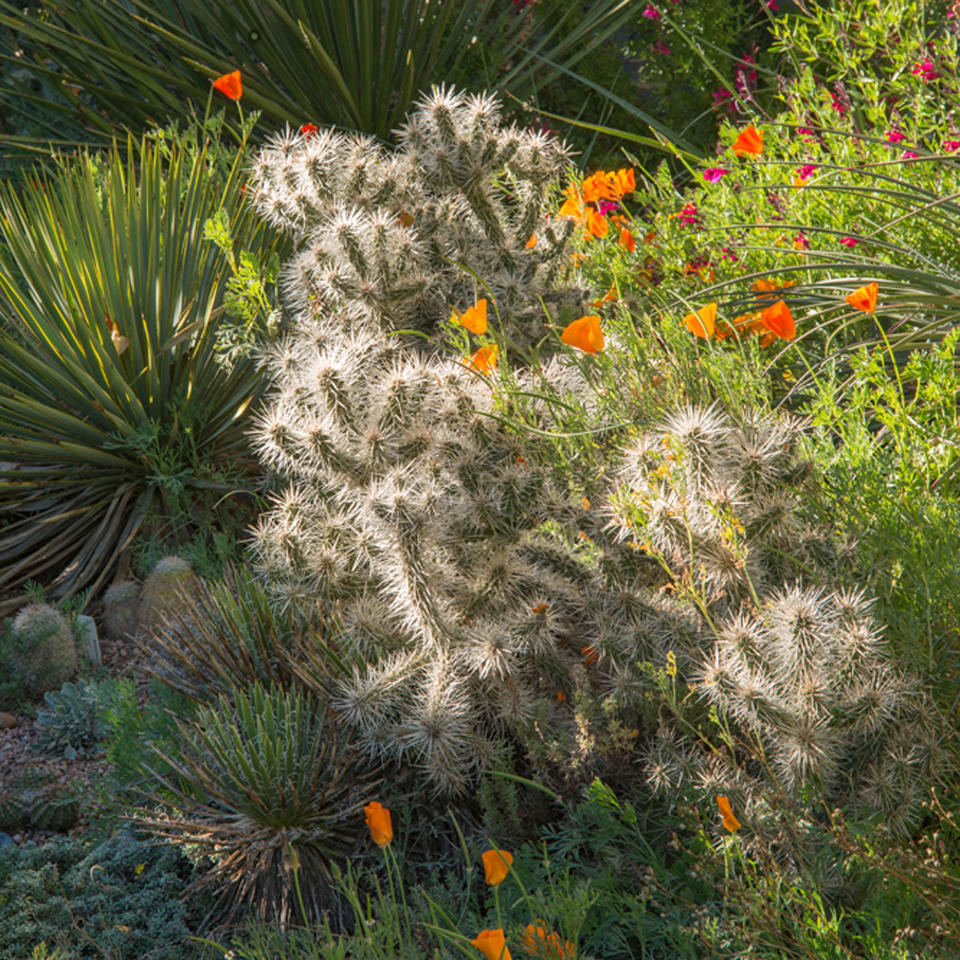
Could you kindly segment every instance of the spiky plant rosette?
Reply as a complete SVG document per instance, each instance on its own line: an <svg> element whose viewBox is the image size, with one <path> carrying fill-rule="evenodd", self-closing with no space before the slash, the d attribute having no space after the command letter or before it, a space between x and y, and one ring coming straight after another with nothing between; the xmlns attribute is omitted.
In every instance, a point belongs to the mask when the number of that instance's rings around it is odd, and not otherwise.
<svg viewBox="0 0 960 960"><path fill-rule="evenodd" d="M294 683L294 668L311 644L310 637L322 634L324 617L321 609L282 609L266 585L248 567L227 567L221 581L201 581L189 592L182 593L177 607L165 615L161 628L141 642L141 647L150 660L150 672L173 690L195 702L211 702L221 695L228 695L233 687L257 682L266 687L274 684L287 691Z"/></svg>
<svg viewBox="0 0 960 960"><path fill-rule="evenodd" d="M156 778L135 820L159 837L195 848L210 856L213 865L196 883L219 893L218 914L227 921L243 908L262 920L316 922L333 902L331 865L352 853L363 825L362 806L369 801L374 782L368 766L347 741L342 729L309 693L253 684L247 690L235 689L210 705L202 705L190 721L179 721L181 740L176 759L155 750L173 774ZM302 917L293 872L297 870L306 917ZM176 798L177 809L170 809L170 798Z"/></svg>
<svg viewBox="0 0 960 960"><path fill-rule="evenodd" d="M567 286L572 221L550 215L556 183L571 165L567 146L550 136L502 124L499 102L489 94L470 95L441 87L419 101L397 133L397 148L388 150L369 137L327 131L311 134L284 133L273 139L254 160L250 179L252 200L263 217L295 238L298 251L285 270L284 289L287 306L339 329L359 317L387 330L413 329L435 334L454 308L463 310L478 298L477 277L496 304L505 337L523 348L544 338L548 316L574 316L581 303L580 291Z"/></svg>
<svg viewBox="0 0 960 960"><path fill-rule="evenodd" d="M261 461L291 481L255 531L262 570L289 603L321 604L332 613L331 638L341 662L354 665L339 682L333 703L373 752L420 766L436 789L461 791L491 751L492 740L529 719L535 703L562 687L598 627L585 612L596 585L592 571L571 549L542 531L542 523L575 515L576 509L557 491L545 472L527 462L517 443L491 414L493 401L486 379L453 360L411 351L378 331L365 330L331 339L307 324L271 357L275 388L272 405L261 416L255 442Z"/></svg>

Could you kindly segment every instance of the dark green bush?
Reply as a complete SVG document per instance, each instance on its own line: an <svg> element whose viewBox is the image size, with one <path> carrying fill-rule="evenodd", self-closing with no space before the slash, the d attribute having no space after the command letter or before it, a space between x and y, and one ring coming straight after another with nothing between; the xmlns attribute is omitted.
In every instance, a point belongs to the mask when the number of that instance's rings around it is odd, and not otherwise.
<svg viewBox="0 0 960 960"><path fill-rule="evenodd" d="M34 947L44 940L48 948L58 947L72 960L192 960L201 956L199 949L187 939L195 931L202 902L195 897L186 903L179 898L191 880L191 865L179 851L141 843L128 831L119 831L108 839L96 841L63 837L42 845L32 843L0 852L0 956L14 960L29 957Z"/></svg>

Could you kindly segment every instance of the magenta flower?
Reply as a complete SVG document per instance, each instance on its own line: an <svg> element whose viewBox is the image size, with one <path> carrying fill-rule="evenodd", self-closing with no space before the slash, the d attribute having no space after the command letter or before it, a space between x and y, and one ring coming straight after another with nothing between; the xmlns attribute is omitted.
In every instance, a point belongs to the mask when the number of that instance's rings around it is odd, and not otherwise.
<svg viewBox="0 0 960 960"><path fill-rule="evenodd" d="M810 242L802 231L794 236L793 240L793 244L796 249L810 249Z"/></svg>
<svg viewBox="0 0 960 960"><path fill-rule="evenodd" d="M890 143L897 143L901 142L905 139L905 135L900 131L894 128L887 132L886 137L886 141Z"/></svg>
<svg viewBox="0 0 960 960"><path fill-rule="evenodd" d="M842 102L838 98L835 94L831 92L832 103L831 105L835 112L837 112L839 116L843 117L846 113L846 108Z"/></svg>
<svg viewBox="0 0 960 960"><path fill-rule="evenodd" d="M718 182L722 177L730 172L728 169L722 168L709 168L703 173L705 181L712 184Z"/></svg>
<svg viewBox="0 0 960 960"><path fill-rule="evenodd" d="M699 213L696 205L693 201L685 205L677 215L679 217L681 226L697 226L701 222Z"/></svg>
<svg viewBox="0 0 960 960"><path fill-rule="evenodd" d="M734 262L738 262L739 258L731 249L727 247L721 248L722 259L726 260L730 260Z"/></svg>
<svg viewBox="0 0 960 960"><path fill-rule="evenodd" d="M900 159L912 159L916 158L920 155L913 151L904 151L901 155Z"/></svg>
<svg viewBox="0 0 960 960"><path fill-rule="evenodd" d="M852 248L856 246L859 242L857 239L850 237L843 237L839 242L843 245Z"/></svg>
<svg viewBox="0 0 960 960"><path fill-rule="evenodd" d="M648 3L646 8L641 15L644 17L653 20L659 19L661 15L657 9L653 5Z"/></svg>
<svg viewBox="0 0 960 960"><path fill-rule="evenodd" d="M798 168L797 173L800 178L805 180L817 169L817 165L809 163L807 163Z"/></svg>
<svg viewBox="0 0 960 960"><path fill-rule="evenodd" d="M919 75L926 84L936 79L941 75L935 69L933 62L929 58L925 58L919 63L915 64L911 71L915 75Z"/></svg>
<svg viewBox="0 0 960 960"><path fill-rule="evenodd" d="M945 140L943 143L943 149L948 152L953 152L960 148L960 141L956 140Z"/></svg>
<svg viewBox="0 0 960 960"><path fill-rule="evenodd" d="M657 41L652 46L653 51L659 54L669 56L671 53L671 49L665 42Z"/></svg>

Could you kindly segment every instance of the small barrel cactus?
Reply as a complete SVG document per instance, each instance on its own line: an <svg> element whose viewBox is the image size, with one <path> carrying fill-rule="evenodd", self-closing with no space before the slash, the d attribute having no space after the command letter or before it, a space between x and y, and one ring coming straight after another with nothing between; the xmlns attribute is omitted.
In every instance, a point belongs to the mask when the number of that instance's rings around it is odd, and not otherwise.
<svg viewBox="0 0 960 960"><path fill-rule="evenodd" d="M66 616L62 612L47 604L35 603L22 608L12 622L12 631L17 645L12 657L12 663L30 695L37 696L48 690L57 689L75 673L77 666L77 651L75 637Z"/></svg>
<svg viewBox="0 0 960 960"><path fill-rule="evenodd" d="M0 830L7 831L17 829L27 821L27 809L21 797L13 791L3 790L0 794Z"/></svg>
<svg viewBox="0 0 960 960"><path fill-rule="evenodd" d="M107 636L112 640L117 641L133 635L136 631L138 623L140 588L134 581L124 580L111 585L105 592L103 598L103 623Z"/></svg>
<svg viewBox="0 0 960 960"><path fill-rule="evenodd" d="M165 616L177 613L182 605L180 598L182 593L195 591L199 581L190 564L186 559L173 555L159 560L144 582L140 598L138 617L139 621L139 629L142 633L149 634L161 627Z"/></svg>
<svg viewBox="0 0 960 960"><path fill-rule="evenodd" d="M54 784L49 786L27 791L24 793L30 824L38 829L60 832L67 831L77 823L80 813L80 805L77 797L65 791L62 785Z"/></svg>

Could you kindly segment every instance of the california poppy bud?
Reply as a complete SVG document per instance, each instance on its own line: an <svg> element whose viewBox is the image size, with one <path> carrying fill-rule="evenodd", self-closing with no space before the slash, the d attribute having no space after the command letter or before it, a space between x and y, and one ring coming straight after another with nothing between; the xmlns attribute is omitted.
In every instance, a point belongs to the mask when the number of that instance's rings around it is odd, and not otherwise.
<svg viewBox="0 0 960 960"><path fill-rule="evenodd" d="M238 101L242 95L241 73L239 69L230 73L220 76L213 81L213 87L233 101Z"/></svg>
<svg viewBox="0 0 960 960"><path fill-rule="evenodd" d="M392 822L390 810L384 807L377 801L373 801L364 807L366 822L374 842L380 847L391 844L393 837Z"/></svg>
<svg viewBox="0 0 960 960"><path fill-rule="evenodd" d="M492 849L483 853L481 858L484 867L486 883L491 886L498 886L507 876L509 872L509 867L513 862L513 856L509 851Z"/></svg>
<svg viewBox="0 0 960 960"><path fill-rule="evenodd" d="M503 930L500 928L483 930L471 942L484 956L488 960L512 960L511 954L506 946Z"/></svg>

